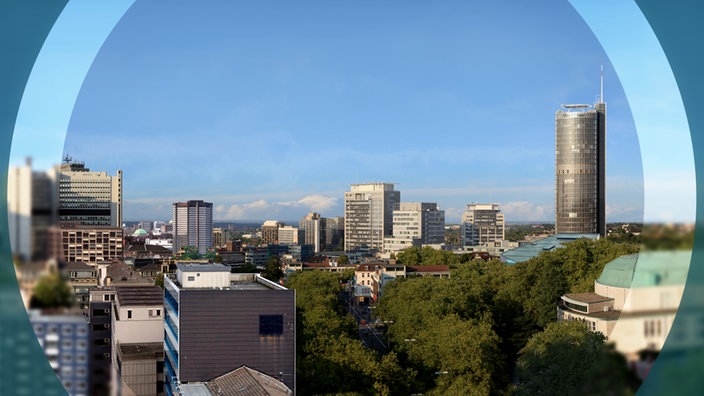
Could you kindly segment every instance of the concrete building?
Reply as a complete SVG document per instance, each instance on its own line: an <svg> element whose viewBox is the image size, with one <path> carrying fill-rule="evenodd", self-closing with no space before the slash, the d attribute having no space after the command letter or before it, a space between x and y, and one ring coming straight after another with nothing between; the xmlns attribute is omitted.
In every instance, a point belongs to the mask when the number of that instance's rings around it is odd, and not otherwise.
<svg viewBox="0 0 704 396"><path fill-rule="evenodd" d="M565 105L555 113L555 132L556 234L598 234L602 237L606 236L605 199L606 135L606 105L603 101L603 95L600 95L598 102L592 106L579 104Z"/></svg>
<svg viewBox="0 0 704 396"><path fill-rule="evenodd" d="M701 348L702 315L699 309L695 318L684 313L681 319L678 310L689 268L692 251L649 251L636 254L622 256L606 264L601 275L594 283L594 292L589 293L567 294L562 297L557 309L558 320L577 320L585 322L591 330L602 332L629 361L637 360L640 352L648 351L655 352L660 351L667 338L670 351L676 350L679 345L684 349L696 346ZM680 328L680 334L668 339L676 314L679 320L692 322ZM691 335L681 330L688 329Z"/></svg>
<svg viewBox="0 0 704 396"><path fill-rule="evenodd" d="M297 245L303 242L304 238L304 231L298 228L290 226L285 226L278 228L278 244L285 245Z"/></svg>
<svg viewBox="0 0 704 396"><path fill-rule="evenodd" d="M395 205L393 213L393 236L384 238L384 253L394 253L412 246L418 246L436 244L440 244L444 242L445 215L443 210L439 210L436 203L412 202L402 202Z"/></svg>
<svg viewBox="0 0 704 396"><path fill-rule="evenodd" d="M164 280L166 317L164 323L165 340L164 344L166 385L165 391L166 395L177 395L185 384L209 381L242 366L246 366L279 379L295 392L295 333L296 321L295 292L254 274L231 274L229 267L217 264L178 264L176 273L166 276Z"/></svg>
<svg viewBox="0 0 704 396"><path fill-rule="evenodd" d="M492 244L503 241L505 234L505 221L503 213L500 212L500 208L498 204L477 204L468 204L462 218L461 231L462 247L466 247Z"/></svg>
<svg viewBox="0 0 704 396"><path fill-rule="evenodd" d="M38 260L53 258L48 248L50 229L58 222L58 189L55 170L44 172L32 170L31 160L27 159L25 166L10 167L8 174L7 193L9 238L13 255L23 261Z"/></svg>
<svg viewBox="0 0 704 396"><path fill-rule="evenodd" d="M174 255L182 248L186 246L193 246L197 248L199 254L205 254L213 245L212 239L213 235L213 223L212 216L213 204L199 200L190 200L186 202L173 203L172 219L174 224L173 247Z"/></svg>
<svg viewBox="0 0 704 396"><path fill-rule="evenodd" d="M8 179L7 184L8 192L7 196L9 236L10 244L13 255L22 259L22 261L29 261L31 258L31 253L32 241L31 237L32 203L31 197L32 191L32 174L31 165L28 160L28 165L21 167L11 167L8 173Z"/></svg>
<svg viewBox="0 0 704 396"><path fill-rule="evenodd" d="M231 239L230 232L228 229L217 227L219 228L213 228L212 237L212 242L214 247L222 248L225 247L226 243Z"/></svg>
<svg viewBox="0 0 704 396"><path fill-rule="evenodd" d="M159 286L116 286L115 290L116 294L111 319L113 368L115 372L114 383L119 394L150 395L163 395L164 384L163 325L164 316L163 291Z"/></svg>
<svg viewBox="0 0 704 396"><path fill-rule="evenodd" d="M395 190L393 183L368 183L366 184L355 184L351 185L350 191L345 193L344 200L344 215L345 219L344 234L345 251L371 251L376 250L381 251L383 247L384 237L391 236L393 227L393 212L395 204L400 203L400 192Z"/></svg>
<svg viewBox="0 0 704 396"><path fill-rule="evenodd" d="M325 223L326 219L320 217L320 214L311 211L307 216L303 217L299 222L299 229L303 230L304 235L304 239L301 243L311 245L313 245L315 253L319 253L324 249L325 243L325 234L326 230Z"/></svg>
<svg viewBox="0 0 704 396"><path fill-rule="evenodd" d="M265 245L270 244L279 244L279 239L278 230L285 225L279 221L273 220L268 220L263 223L262 228L261 244Z"/></svg>
<svg viewBox="0 0 704 396"><path fill-rule="evenodd" d="M123 229L119 227L83 226L75 224L62 224L60 228L61 236L60 244L62 255L62 259L68 262L73 262L78 261L93 265L102 261L109 261L115 259L122 259L123 255Z"/></svg>
<svg viewBox="0 0 704 396"><path fill-rule="evenodd" d="M98 269L94 266L89 265L82 262L68 262L62 270L63 275L68 281L68 283L72 290L79 308L84 309L88 306L89 302L90 289L97 287L99 283Z"/></svg>
<svg viewBox="0 0 704 396"><path fill-rule="evenodd" d="M340 242L344 236L344 217L338 216L339 217L326 218L324 219L325 227L325 233L324 250L336 250L340 244Z"/></svg>
<svg viewBox="0 0 704 396"><path fill-rule="evenodd" d="M28 314L39 344L43 349L50 365L59 378L64 387L69 394L76 396L85 396L89 394L89 358L91 351L91 346L89 342L89 324L80 312L69 312L30 310ZM13 392L9 388L3 392Z"/></svg>
<svg viewBox="0 0 704 396"><path fill-rule="evenodd" d="M122 171L118 170L115 176L110 176L106 171L96 172L85 167L84 163L73 160L67 156L59 169L58 197L59 201L58 212L60 222L69 222L89 226L122 227Z"/></svg>

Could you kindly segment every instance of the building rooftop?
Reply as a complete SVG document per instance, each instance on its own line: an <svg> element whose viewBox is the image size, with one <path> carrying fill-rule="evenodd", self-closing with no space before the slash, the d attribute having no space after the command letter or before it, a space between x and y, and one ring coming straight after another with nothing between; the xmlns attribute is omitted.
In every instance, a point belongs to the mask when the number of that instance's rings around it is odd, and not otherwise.
<svg viewBox="0 0 704 396"><path fill-rule="evenodd" d="M589 293L583 293L565 294L564 296L572 300L573 300L585 303L593 303L613 300L613 298L608 297L604 296L591 292Z"/></svg>
<svg viewBox="0 0 704 396"><path fill-rule="evenodd" d="M541 252L552 251L558 248L564 247L565 244L581 238L586 238L596 240L600 236L597 234L556 234L544 238L527 243L517 248L512 249L502 253L501 256L501 261L505 262L508 264L514 264L526 261L530 259L539 256Z"/></svg>
<svg viewBox="0 0 704 396"><path fill-rule="evenodd" d="M229 273L231 267L220 264L212 264L190 263L176 263L177 267L179 271L186 272L225 272Z"/></svg>
<svg viewBox="0 0 704 396"><path fill-rule="evenodd" d="M278 379L248 367L243 366L239 368L203 383L193 383L181 384L179 387L180 394L184 396L207 396L230 395L267 396L284 396L294 394L283 382Z"/></svg>
<svg viewBox="0 0 704 396"><path fill-rule="evenodd" d="M66 265L65 270L73 271L80 270L87 270L91 271L96 270L96 267L94 266L89 265L83 262L71 261L72 262L67 262Z"/></svg>
<svg viewBox="0 0 704 396"><path fill-rule="evenodd" d="M121 306L144 306L163 305L163 290L158 286L119 286L115 288L117 296L117 300Z"/></svg>
<svg viewBox="0 0 704 396"><path fill-rule="evenodd" d="M606 264L597 282L603 285L626 288L684 285L687 278L691 257L691 250L683 250L679 251L647 251L636 254L622 256Z"/></svg>
<svg viewBox="0 0 704 396"><path fill-rule="evenodd" d="M125 344L119 344L121 360L126 361L142 360L159 358L163 358L164 349L163 342L157 342L153 343Z"/></svg>

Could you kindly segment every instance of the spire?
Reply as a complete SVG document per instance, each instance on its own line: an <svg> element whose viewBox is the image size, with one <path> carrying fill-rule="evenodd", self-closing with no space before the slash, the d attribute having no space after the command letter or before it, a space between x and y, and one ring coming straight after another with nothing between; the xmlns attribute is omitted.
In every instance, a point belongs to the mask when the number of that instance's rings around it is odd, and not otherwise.
<svg viewBox="0 0 704 396"><path fill-rule="evenodd" d="M600 78L600 88L599 103L604 103L603 92L603 65L601 65Z"/></svg>

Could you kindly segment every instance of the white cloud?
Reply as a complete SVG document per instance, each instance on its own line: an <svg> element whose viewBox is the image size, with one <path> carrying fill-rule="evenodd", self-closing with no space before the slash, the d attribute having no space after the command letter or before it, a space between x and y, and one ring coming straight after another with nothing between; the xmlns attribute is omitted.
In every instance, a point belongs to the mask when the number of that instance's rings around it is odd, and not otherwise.
<svg viewBox="0 0 704 396"><path fill-rule="evenodd" d="M329 197L318 195L311 195L303 198L298 201L301 206L305 206L316 212L322 212L330 209L336 205L339 199L333 197Z"/></svg>
<svg viewBox="0 0 704 396"><path fill-rule="evenodd" d="M542 205L533 203L526 201L516 201L501 204L501 210L505 215L505 219L508 223L520 221L553 221L555 215L553 205Z"/></svg>

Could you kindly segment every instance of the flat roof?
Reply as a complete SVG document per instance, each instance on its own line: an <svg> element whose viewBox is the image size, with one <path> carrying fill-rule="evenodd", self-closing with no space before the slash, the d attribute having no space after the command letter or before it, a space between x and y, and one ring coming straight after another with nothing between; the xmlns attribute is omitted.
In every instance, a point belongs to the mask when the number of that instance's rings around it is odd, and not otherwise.
<svg viewBox="0 0 704 396"><path fill-rule="evenodd" d="M153 343L123 344L119 344L120 354L123 361L128 361L163 358L164 351L162 342L155 342Z"/></svg>
<svg viewBox="0 0 704 396"><path fill-rule="evenodd" d="M230 267L225 265L220 264L216 264L192 263L176 263L177 269L183 272L230 272Z"/></svg>
<svg viewBox="0 0 704 396"><path fill-rule="evenodd" d="M586 303L593 303L597 302L610 301L615 300L612 298L604 296L591 292L589 293L581 293L565 294L564 297L568 298L575 301Z"/></svg>

